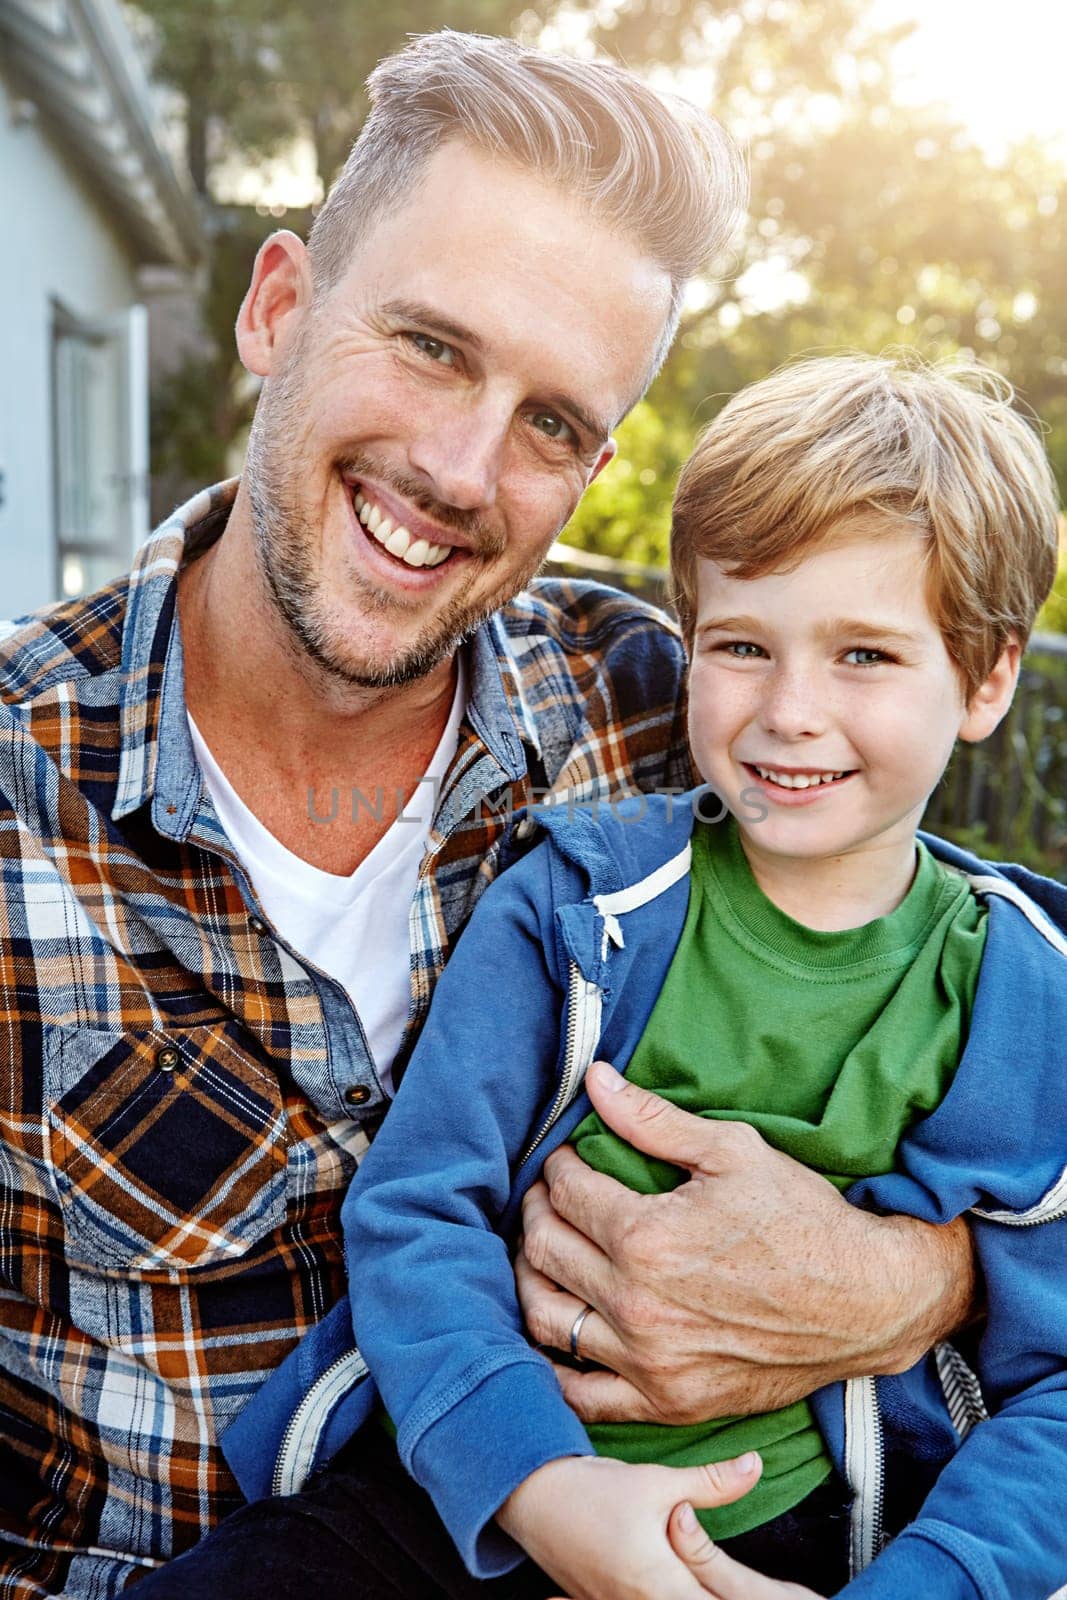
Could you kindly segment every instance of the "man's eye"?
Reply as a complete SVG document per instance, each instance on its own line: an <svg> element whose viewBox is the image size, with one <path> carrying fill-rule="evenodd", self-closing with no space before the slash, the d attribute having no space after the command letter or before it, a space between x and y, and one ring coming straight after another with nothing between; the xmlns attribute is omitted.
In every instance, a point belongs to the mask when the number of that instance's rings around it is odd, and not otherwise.
<svg viewBox="0 0 1067 1600"><path fill-rule="evenodd" d="M451 346L440 340L425 334L415 332L405 335L410 343L431 361L446 366L455 365L455 352Z"/></svg>
<svg viewBox="0 0 1067 1600"><path fill-rule="evenodd" d="M877 649L865 647L856 647L846 653L844 660L856 665L867 666L885 663L894 659L887 653Z"/></svg>
<svg viewBox="0 0 1067 1600"><path fill-rule="evenodd" d="M554 441L576 442L576 436L569 424L556 414L548 411L539 411L531 414L530 419L533 426L547 438Z"/></svg>

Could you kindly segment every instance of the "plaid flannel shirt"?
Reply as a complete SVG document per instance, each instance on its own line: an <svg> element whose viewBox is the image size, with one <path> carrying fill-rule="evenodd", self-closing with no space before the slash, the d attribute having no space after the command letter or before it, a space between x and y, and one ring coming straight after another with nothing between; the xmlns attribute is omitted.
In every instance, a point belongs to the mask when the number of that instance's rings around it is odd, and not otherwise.
<svg viewBox="0 0 1067 1600"><path fill-rule="evenodd" d="M0 1596L113 1596L139 1572L185 1550L241 1501L217 1444L222 1430L303 1332L346 1292L339 1221L343 1193L385 1105L359 1020L345 992L274 936L218 820L193 755L185 714L176 578L181 564L219 537L233 501L234 483L203 492L166 522L141 551L132 574L98 593L0 629ZM679 637L654 609L589 583L545 582L502 609L469 642L469 707L437 808L411 911L411 1014L401 1061L413 1042L448 953L482 889L520 849L531 785L584 796L687 783Z"/></svg>

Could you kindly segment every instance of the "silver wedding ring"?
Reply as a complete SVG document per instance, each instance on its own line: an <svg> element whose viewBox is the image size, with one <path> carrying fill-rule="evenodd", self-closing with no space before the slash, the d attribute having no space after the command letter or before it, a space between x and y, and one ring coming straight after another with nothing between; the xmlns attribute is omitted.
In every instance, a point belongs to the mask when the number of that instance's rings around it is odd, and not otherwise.
<svg viewBox="0 0 1067 1600"><path fill-rule="evenodd" d="M572 1358L578 1361L582 1360L578 1346L579 1336L585 1321L594 1308L590 1305L586 1305L578 1314L571 1328L569 1344Z"/></svg>

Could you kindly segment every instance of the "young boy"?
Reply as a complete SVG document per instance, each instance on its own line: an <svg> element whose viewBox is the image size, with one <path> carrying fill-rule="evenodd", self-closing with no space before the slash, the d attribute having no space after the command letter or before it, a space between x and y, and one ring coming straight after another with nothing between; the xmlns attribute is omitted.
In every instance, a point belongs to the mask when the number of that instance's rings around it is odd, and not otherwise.
<svg viewBox="0 0 1067 1600"><path fill-rule="evenodd" d="M718 1592L675 1557L668 1542L674 1479L660 1469L741 1458L741 1500L700 1515L708 1532L757 1569L850 1596L1043 1599L1067 1580L1067 1085L1061 1062L1067 1019L1067 891L1017 870L984 866L915 830L956 741L985 738L1008 710L1031 623L1055 576L1058 501L1043 449L991 375L952 373L901 360L848 357L795 364L737 395L712 423L683 472L673 510L672 565L690 655L691 752L712 794L539 816L547 838L486 893L443 978L399 1097L355 1182L345 1210L357 1341L395 1427L401 1460L429 1493L472 1574L487 1578L513 1567L521 1545L554 1580L499 1592L611 1597ZM969 1211L989 1301L971 1372L949 1346L901 1376L850 1381L776 1413L682 1428L636 1424L580 1428L547 1362L523 1337L508 1254L519 1202L550 1150L568 1138L591 1165L647 1193L670 1189L688 1175L625 1146L589 1112L581 1081L595 1055L690 1112L742 1120L868 1207L942 1221ZM428 1569L421 1595L458 1593Z"/></svg>

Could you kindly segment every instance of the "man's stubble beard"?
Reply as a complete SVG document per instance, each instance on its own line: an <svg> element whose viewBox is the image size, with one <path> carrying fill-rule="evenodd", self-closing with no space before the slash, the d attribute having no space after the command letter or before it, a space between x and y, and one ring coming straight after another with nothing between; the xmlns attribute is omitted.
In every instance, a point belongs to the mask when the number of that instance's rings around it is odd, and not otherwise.
<svg viewBox="0 0 1067 1600"><path fill-rule="evenodd" d="M455 595L438 614L428 619L424 634L386 663L356 657L330 614L320 576L315 572L313 552L320 547L319 532L302 512L296 491L300 473L282 440L299 437L301 341L290 354L284 372L268 381L259 399L248 442L244 472L260 576L297 655L334 680L353 687L387 690L420 680L452 655L486 618L529 583L544 559L533 559L479 603ZM353 453L342 465L355 478L364 475L385 482L444 526L463 531L484 558L501 553L505 541L486 532L475 515L430 501L421 489ZM359 582L360 598L365 610L383 616L404 610L369 582Z"/></svg>

